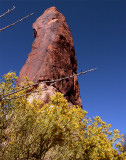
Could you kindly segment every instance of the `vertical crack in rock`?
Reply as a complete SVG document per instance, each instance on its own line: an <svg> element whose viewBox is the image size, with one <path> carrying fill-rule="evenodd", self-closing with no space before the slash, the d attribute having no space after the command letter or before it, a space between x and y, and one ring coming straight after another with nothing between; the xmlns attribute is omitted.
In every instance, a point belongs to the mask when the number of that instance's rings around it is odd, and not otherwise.
<svg viewBox="0 0 126 160"><path fill-rule="evenodd" d="M75 52L73 39L69 28L65 20L65 17L55 8L57 7L52 7L48 9L33 23L33 25L34 35L35 39L32 45L32 49L28 56L26 63L25 63L20 72L19 75L18 83L22 82L22 77L26 76L31 80L36 83L37 82L41 82L47 80L51 80L72 75L72 74L76 74L77 68L77 64ZM47 91L43 93L46 94L47 92L49 96L54 94L57 90L58 91L62 92L71 105L78 105L82 108L82 103L81 103L79 87L78 81L76 76L72 78L55 83L52 87L47 84L49 87ZM44 98L40 97L41 98L44 102Z"/></svg>

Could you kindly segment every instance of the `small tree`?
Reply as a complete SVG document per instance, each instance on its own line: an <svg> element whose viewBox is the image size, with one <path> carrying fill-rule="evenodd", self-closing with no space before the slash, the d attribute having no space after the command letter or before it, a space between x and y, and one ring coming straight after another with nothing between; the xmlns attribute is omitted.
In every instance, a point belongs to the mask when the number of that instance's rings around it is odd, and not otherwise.
<svg viewBox="0 0 126 160"><path fill-rule="evenodd" d="M33 83L26 80L25 82L21 84L21 87L15 86L17 77L16 77L15 73L9 73L4 75L4 79L0 85L0 93L1 97L0 106L0 125L1 147L0 156L5 160L11 160L26 159L30 160L47 159L58 159L69 160L73 159L80 160L88 160L86 159L95 160L99 159L102 160L107 159L120 160L124 160L126 155L122 152L123 150L120 139L123 135L120 135L118 130L114 130L114 134L110 129L111 125L104 122L98 117L93 118L92 120L86 116L87 112L82 110L80 107L75 106L72 108L70 108L66 99L64 99L63 95L59 92L50 98L50 102L42 107L41 106L42 102L34 99L32 102L29 102L28 94L32 89L34 92ZM27 88L28 85L32 86L29 88ZM115 148L113 147L115 144Z"/></svg>

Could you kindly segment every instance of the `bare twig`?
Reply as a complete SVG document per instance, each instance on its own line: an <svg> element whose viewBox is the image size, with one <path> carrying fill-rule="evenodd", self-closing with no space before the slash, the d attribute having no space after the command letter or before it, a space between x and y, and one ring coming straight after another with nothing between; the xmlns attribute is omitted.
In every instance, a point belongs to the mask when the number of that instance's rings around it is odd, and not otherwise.
<svg viewBox="0 0 126 160"><path fill-rule="evenodd" d="M48 88L46 85L46 87L42 89L36 90L26 93L22 95L17 96L15 97L16 96L9 98L4 97L6 98L2 98L2 100L8 100L15 99L26 96L27 95L29 95L33 93L43 91L43 92L49 89ZM55 83L57 82L55 82L50 85L51 86Z"/></svg>
<svg viewBox="0 0 126 160"><path fill-rule="evenodd" d="M13 11L16 7L14 5L13 8L9 10L8 8L8 11L1 15L0 14L0 18L1 18L7 14Z"/></svg>
<svg viewBox="0 0 126 160"><path fill-rule="evenodd" d="M21 19L5 27L1 29L0 28L0 32L16 24L17 23L18 23L29 17L35 13L31 13Z"/></svg>
<svg viewBox="0 0 126 160"><path fill-rule="evenodd" d="M22 95L16 96L15 98L15 96L10 98L6 98L6 97L1 100L10 100L15 99L26 96L26 95L30 95L32 93L43 91L47 90L49 88L47 87L39 90L37 90L30 92L26 93Z"/></svg>
<svg viewBox="0 0 126 160"><path fill-rule="evenodd" d="M0 76L0 81L4 78L4 74L3 76Z"/></svg>
<svg viewBox="0 0 126 160"><path fill-rule="evenodd" d="M77 74L73 74L73 75L62 78L57 79L49 81L44 81L33 84L20 89L7 94L2 97L1 95L0 100L0 101L3 100L7 99L9 98L5 98L11 95L21 91L27 89L31 87L36 86L39 84L44 83L54 83L67 79L71 78L75 76L78 76L83 74L87 74L89 72L96 70L96 68L88 70L87 71L81 72ZM25 94L23 95L17 97L17 98L22 96L27 95Z"/></svg>

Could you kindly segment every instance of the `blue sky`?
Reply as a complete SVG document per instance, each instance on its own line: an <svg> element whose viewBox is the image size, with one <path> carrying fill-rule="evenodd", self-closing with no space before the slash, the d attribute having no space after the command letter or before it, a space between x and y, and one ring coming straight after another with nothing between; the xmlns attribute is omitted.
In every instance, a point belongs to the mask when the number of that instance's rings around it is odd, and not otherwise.
<svg viewBox="0 0 126 160"><path fill-rule="evenodd" d="M98 67L97 71L90 72L86 75L83 75L78 77L80 88L80 92L84 110L88 111L88 116L92 117L95 116L100 116L102 120L112 125L112 129L119 129L122 133L126 133L126 64L126 22L126 14L125 10L126 6L125 0L49 0L12 0L0 0L0 15L9 9L15 6L16 8L12 13L5 16L1 19L0 24L0 28L10 24L32 12L36 13L27 19L8 29L0 33L0 76L10 71L16 71L17 75L26 61L28 53L30 53L32 44L34 40L32 27L32 23L48 8L52 6L56 6L59 11L65 16L67 23L71 31L74 41L77 60L78 66L78 72L82 69L83 71L88 69Z"/></svg>

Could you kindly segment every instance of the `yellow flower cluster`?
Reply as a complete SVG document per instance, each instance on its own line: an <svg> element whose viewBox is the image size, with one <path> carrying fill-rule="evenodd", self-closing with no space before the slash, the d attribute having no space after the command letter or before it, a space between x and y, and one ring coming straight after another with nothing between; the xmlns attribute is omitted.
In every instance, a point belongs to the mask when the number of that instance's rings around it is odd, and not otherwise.
<svg viewBox="0 0 126 160"><path fill-rule="evenodd" d="M8 160L21 159L46 159L79 160L125 160L125 153L122 153L123 149L121 144L123 140L118 130L114 130L114 132L110 131L111 125L106 123L98 116L92 119L87 116L87 112L82 110L79 106L73 106L73 108L70 108L67 101L62 94L58 92L50 98L50 102L42 107L41 106L42 102L34 99L31 103L28 100L28 95L26 94L30 89L26 89L19 92L9 96L9 98L13 98L19 96L19 98L11 100L5 100L1 102L0 107L1 107L0 118L1 125L8 126L0 132L2 139L1 151L0 156L1 157ZM10 73L5 76L5 81L1 83L0 88L0 92L5 94L15 90L19 89L33 83L25 79L25 81L20 88L19 86L14 87L13 83L16 82L16 76L14 73ZM22 94L26 95L20 97ZM3 117L9 117L6 119ZM5 145L5 140L6 142L7 145Z"/></svg>

